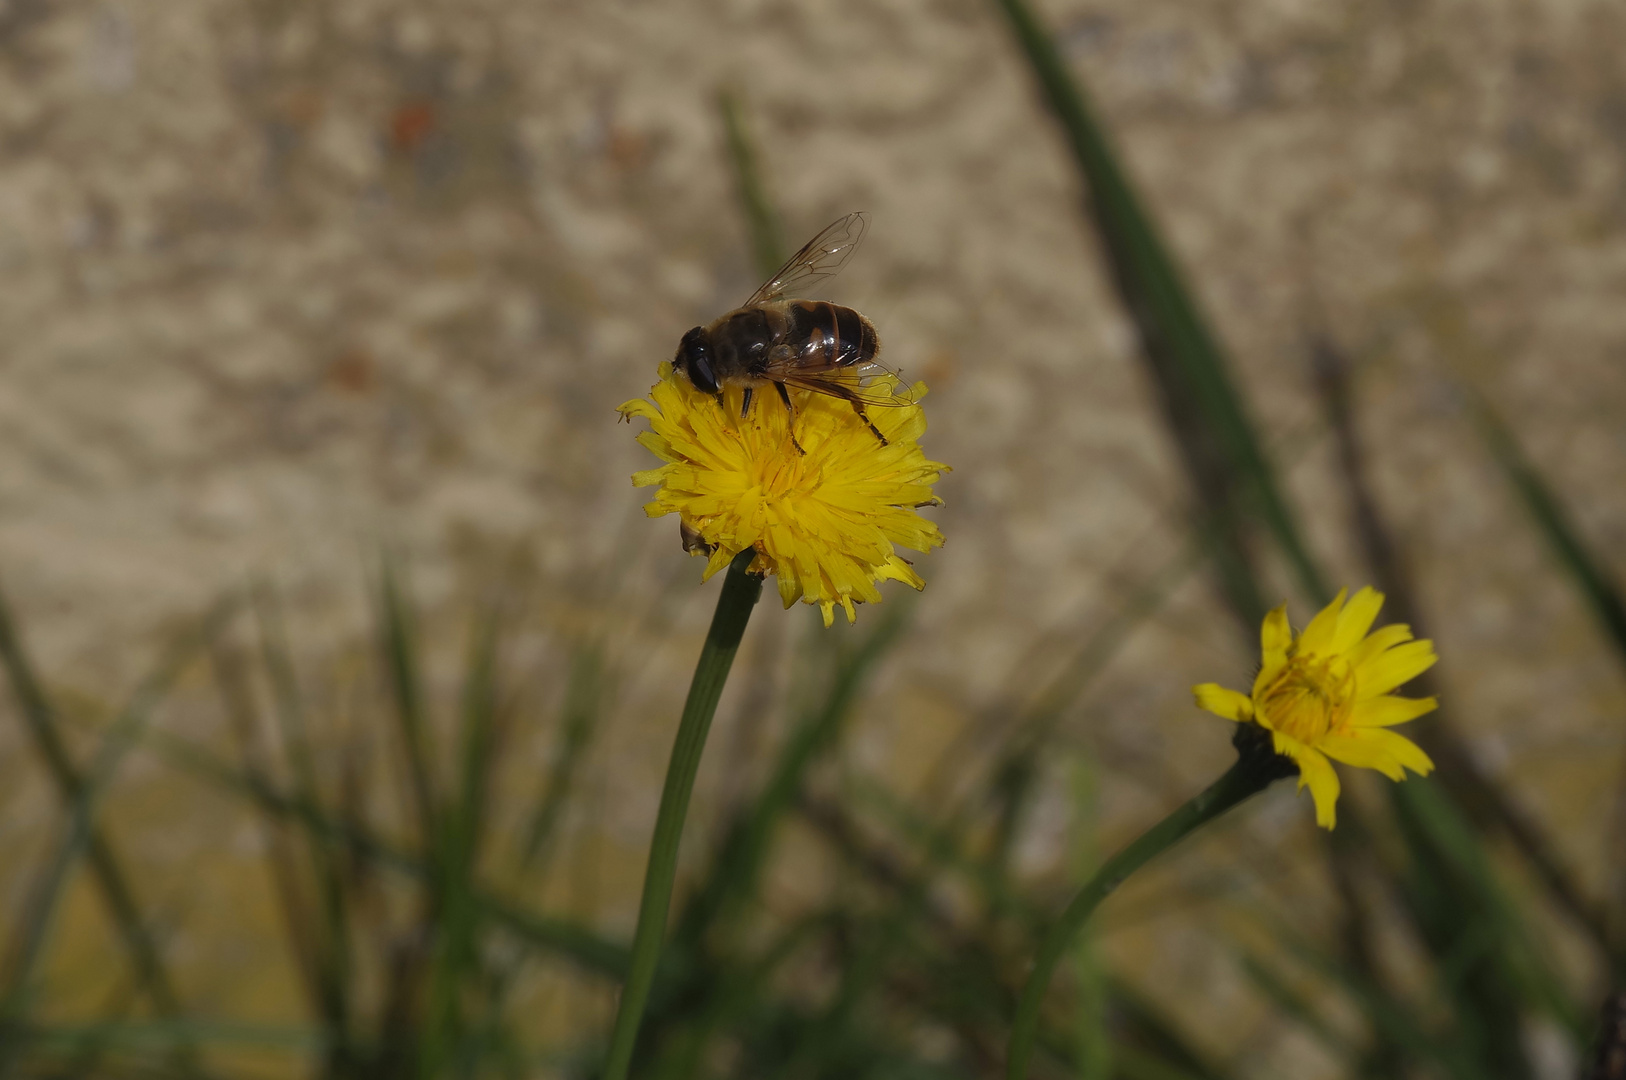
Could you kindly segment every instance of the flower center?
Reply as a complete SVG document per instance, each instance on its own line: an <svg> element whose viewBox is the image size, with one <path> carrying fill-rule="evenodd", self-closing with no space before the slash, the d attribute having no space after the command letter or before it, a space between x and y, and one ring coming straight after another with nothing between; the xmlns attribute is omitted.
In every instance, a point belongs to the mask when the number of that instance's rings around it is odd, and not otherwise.
<svg viewBox="0 0 1626 1080"><path fill-rule="evenodd" d="M764 496L771 499L784 497L803 485L803 470L801 461L787 457L760 459L756 464L756 470L759 483Z"/></svg>
<svg viewBox="0 0 1626 1080"><path fill-rule="evenodd" d="M1267 726L1311 746L1325 735L1338 730L1349 718L1355 699L1355 679L1352 667L1343 657L1293 657L1276 677L1264 688L1257 702L1257 708Z"/></svg>

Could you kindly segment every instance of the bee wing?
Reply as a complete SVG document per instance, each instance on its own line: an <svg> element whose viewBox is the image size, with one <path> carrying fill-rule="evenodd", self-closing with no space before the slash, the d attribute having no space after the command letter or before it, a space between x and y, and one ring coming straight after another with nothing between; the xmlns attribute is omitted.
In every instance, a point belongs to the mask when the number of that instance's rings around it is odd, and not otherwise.
<svg viewBox="0 0 1626 1080"><path fill-rule="evenodd" d="M895 407L914 405L918 401L911 389L892 390L892 384L884 382L877 383L865 381L883 373L897 377L897 372L875 360L859 364L838 362L832 365L787 367L783 370L770 370L769 375L787 385L872 406Z"/></svg>
<svg viewBox="0 0 1626 1080"><path fill-rule="evenodd" d="M822 280L837 274L860 244L867 229L867 220L863 212L854 212L834 222L811 240L749 298L743 306L750 307L772 302L788 294L794 295Z"/></svg>

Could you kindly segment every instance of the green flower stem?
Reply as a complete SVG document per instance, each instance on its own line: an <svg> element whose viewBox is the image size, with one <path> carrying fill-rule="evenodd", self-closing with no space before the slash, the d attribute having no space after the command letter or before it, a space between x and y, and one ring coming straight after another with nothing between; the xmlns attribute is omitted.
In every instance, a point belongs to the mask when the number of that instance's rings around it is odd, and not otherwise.
<svg viewBox="0 0 1626 1080"><path fill-rule="evenodd" d="M625 1080L661 950L675 876L680 839L691 793L713 716L751 612L760 595L763 579L746 573L755 553L749 547L733 560L729 568L708 635L697 664L674 743L654 832L635 935L603 1080Z"/></svg>
<svg viewBox="0 0 1626 1080"><path fill-rule="evenodd" d="M1240 755L1236 763L1214 783L1168 815L1104 864L1069 904L1040 946L1031 974L1019 999L1008 1053L1007 1080L1024 1080L1037 1033L1044 995L1054 971L1072 941L1099 904L1136 870L1201 827L1265 788L1276 779L1297 773L1291 760L1273 753L1268 736L1252 724L1238 725L1235 742Z"/></svg>

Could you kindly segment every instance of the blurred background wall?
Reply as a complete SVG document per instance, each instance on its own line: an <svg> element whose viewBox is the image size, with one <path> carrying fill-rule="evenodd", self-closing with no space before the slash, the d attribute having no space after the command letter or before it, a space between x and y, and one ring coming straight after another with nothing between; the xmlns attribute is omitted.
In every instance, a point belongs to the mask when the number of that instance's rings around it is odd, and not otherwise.
<svg viewBox="0 0 1626 1080"><path fill-rule="evenodd" d="M257 581L277 592L300 664L338 671L368 633L371 577L381 548L394 550L454 662L469 598L521 579L538 653L588 626L606 628L625 672L569 836L597 880L588 897L548 894L607 932L627 933L671 730L712 599L668 521L644 521L628 475L648 462L613 408L646 390L683 331L741 301L757 283L717 99L736 93L791 247L845 211L871 212L869 239L830 294L874 319L891 362L930 385L928 454L955 467L939 486L947 548L916 562L929 584L852 727L843 764L911 794L933 777L952 788L957 742L1181 556L1189 494L1081 208L1082 189L997 8L974 0L737 0L713 3L348 0L0 0L0 578L49 683L92 714L125 695L171 635L223 593ZM1367 582L1309 364L1317 340L1351 357L1376 491L1402 543L1442 656L1445 697L1474 757L1551 831L1584 884L1602 893L1626 750L1622 672L1468 424L1450 379L1466 379L1494 400L1617 576L1626 570L1626 7L1604 2L1058 0L1043 7L1213 320L1318 551L1341 585ZM1245 680L1253 660L1204 574L1191 573L1132 634L1059 735L1103 762L1098 805L1108 847L1207 780L1228 755L1226 726L1190 708L1191 682ZM167 925L188 992L254 1018L299 1015L248 823L198 810L159 766L135 759L119 787L132 863ZM1136 923L1108 940L1207 1043L1230 1050L1261 1013L1205 916ZM767 692L735 678L703 773L691 842L704 846L710 814L781 728L793 654L809 646L808 610L757 612L742 665L767 671ZM17 906L58 810L16 723L0 724L0 894ZM1069 880L1070 777L1058 769L1021 837L1019 871L1055 890ZM1247 812L1249 835L1290 850L1311 840L1309 805L1283 784ZM170 727L210 739L222 723L200 678L182 685ZM603 1023L607 989L585 1005L554 1000L549 1025ZM539 727L515 761L542 771L556 750ZM1204 847L1167 872L1198 874L1223 853ZM539 700L554 701L556 668L538 659ZM1288 573L1266 562L1273 603L1291 593Z"/></svg>

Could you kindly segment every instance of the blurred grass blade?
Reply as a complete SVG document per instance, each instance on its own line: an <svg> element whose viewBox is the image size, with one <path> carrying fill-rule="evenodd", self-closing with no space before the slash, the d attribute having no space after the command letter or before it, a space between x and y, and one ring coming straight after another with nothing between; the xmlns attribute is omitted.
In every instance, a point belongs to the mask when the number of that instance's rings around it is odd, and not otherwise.
<svg viewBox="0 0 1626 1080"><path fill-rule="evenodd" d="M1321 1013L1318 1003L1311 1001L1308 996L1289 984L1287 979L1259 956L1249 953L1242 956L1242 966L1252 982L1280 1013L1300 1026L1325 1048L1338 1058L1356 1075L1360 1075L1360 1050L1333 1027Z"/></svg>
<svg viewBox="0 0 1626 1080"><path fill-rule="evenodd" d="M173 1017L180 1013L180 1004L170 976L149 933L141 909L110 839L92 824L84 840L86 854L110 914L129 953L138 978L161 1016ZM0 662L6 669L20 713L65 805L71 810L86 800L86 783L67 751L59 726L58 716L42 687L27 656L5 598L0 593Z"/></svg>
<svg viewBox="0 0 1626 1080"><path fill-rule="evenodd" d="M577 646L572 660L561 718L561 743L534 810L530 813L519 855L521 865L525 867L544 865L574 789L576 774L601 723L608 686L603 647L598 642L584 642Z"/></svg>
<svg viewBox="0 0 1626 1080"><path fill-rule="evenodd" d="M477 625L462 692L459 780L454 803L443 826L446 835L440 860L441 875L426 918L425 932L433 935L435 945L428 986L428 1030L424 1032L423 1071L431 1077L449 1071L453 1062L462 1058L472 1033L469 1012L481 980L480 939L486 915L478 901L477 872L486 831L492 771L502 734L498 700L497 653L501 612L494 604Z"/></svg>
<svg viewBox="0 0 1626 1080"><path fill-rule="evenodd" d="M1110 1080L1113 1068L1106 1009L1106 971L1094 927L1079 932L1073 947L1072 965L1078 993L1076 1037L1078 1041L1078 1080ZM1086 753L1074 766L1073 787L1075 834L1072 855L1074 877L1081 879L1103 860L1097 833L1099 795L1094 763Z"/></svg>
<svg viewBox="0 0 1626 1080"><path fill-rule="evenodd" d="M795 803L809 769L839 740L839 733L868 675L898 640L910 616L907 602L880 608L881 620L859 644L846 650L839 659L823 700L805 715L787 739L762 790L730 826L703 884L683 911L674 938L695 949L712 926L728 921L740 912L754 896L775 829Z"/></svg>
<svg viewBox="0 0 1626 1080"><path fill-rule="evenodd" d="M726 88L718 93L717 101L726 136L728 154L735 176L737 196L747 223L755 267L759 277L767 279L782 265L788 254L780 217L767 193L754 143L747 128L740 96L734 89Z"/></svg>
<svg viewBox="0 0 1626 1080"><path fill-rule="evenodd" d="M433 869L421 855L388 843L353 822L340 822L320 807L270 787L263 779L229 764L204 747L161 731L148 733L146 747L167 763L265 811L297 824L315 835L324 837L393 872L415 878L426 878ZM627 949L569 921L538 914L483 888L474 899L480 908L527 946L544 950L573 961L580 969L611 979L621 979L626 969Z"/></svg>
<svg viewBox="0 0 1626 1080"><path fill-rule="evenodd" d="M1114 280L1140 332L1143 348L1199 499L1207 500L1203 528L1230 531L1239 512L1258 516L1274 536L1308 595L1322 605L1330 596L1278 488L1226 368L1226 362L1118 164L1107 139L1090 114L1081 91L1049 36L1023 0L1001 0L1053 111L1060 120L1089 189L1090 211L1113 271ZM1455 904L1480 902L1457 892L1474 888L1474 881L1459 875L1443 879L1425 835L1411 828L1404 833L1413 850L1411 869L1419 881L1431 879L1423 894L1438 900L1431 911L1416 907L1437 964L1446 964L1460 941L1445 913ZM1509 1029L1499 1013L1517 995L1492 966L1477 986L1488 994L1475 1003L1462 999L1461 1022L1478 1026L1486 1047ZM1223 539L1221 581L1238 577L1246 564L1241 540ZM1233 581L1227 587L1245 626L1255 627ZM1491 1075L1522 1076L1516 1057L1512 1063L1497 1062ZM1353 921L1362 917L1358 906L1347 912ZM1348 858L1333 847L1334 858Z"/></svg>
<svg viewBox="0 0 1626 1080"><path fill-rule="evenodd" d="M1226 359L1119 162L1107 136L1092 115L1083 92L1046 29L1025 0L1000 0L1049 106L1061 126L1089 191L1089 211L1112 269L1115 283L1140 335L1144 353L1162 397L1172 433L1180 443L1198 499L1205 504L1207 526L1230 538L1217 554L1224 582L1242 621L1255 628L1265 612L1237 533L1238 514L1259 515L1285 553L1307 597L1322 605L1331 595L1296 525L1230 375Z"/></svg>
<svg viewBox="0 0 1626 1080"><path fill-rule="evenodd" d="M1511 977L1516 939L1503 935L1493 899L1471 867L1481 862L1479 839L1463 824L1445 818L1461 818L1455 806L1443 800L1439 786L1416 782L1388 785L1389 802L1405 843L1406 863L1396 872L1397 892L1430 960L1434 994L1447 1009L1456 1053L1473 1063L1473 1073L1487 1080L1532 1080L1534 1073L1519 1031L1521 1015L1531 1006L1517 980ZM1451 838L1458 837L1468 850L1458 850Z"/></svg>
<svg viewBox="0 0 1626 1080"><path fill-rule="evenodd" d="M728 980L713 980L710 973L724 961L708 952L708 938L714 929L736 925L756 897L758 885L777 828L796 802L808 772L834 744L865 680L901 635L911 613L907 602L880 608L880 622L858 643L841 650L825 694L790 733L763 788L730 823L705 876L677 919L670 950L675 966L695 980L666 988L660 1005L692 1006L694 1000L724 994L744 1005L765 988L749 991ZM695 1063L714 1027L722 1028L740 1018L723 1007L707 1004L686 1038L690 1041L689 1060ZM651 1008L651 1028L666 1022L661 1009ZM815 640L823 644L840 643L821 633Z"/></svg>
<svg viewBox="0 0 1626 1080"><path fill-rule="evenodd" d="M1622 1073L1622 1064L1626 1062L1626 991L1618 991L1609 995L1604 1001L1582 1080L1618 1080Z"/></svg>
<svg viewBox="0 0 1626 1080"><path fill-rule="evenodd" d="M1383 988L1372 984L1337 961L1286 930L1280 920L1271 919L1267 927L1298 960L1342 989L1371 1025L1379 1038L1403 1049L1406 1061L1415 1064L1432 1063L1453 1080L1486 1080L1472 1058L1451 1041L1438 1038L1420 1024L1421 1013Z"/></svg>
<svg viewBox="0 0 1626 1080"><path fill-rule="evenodd" d="M1554 489L1524 454L1511 430L1481 393L1469 385L1459 383L1475 426L1504 475L1520 499L1562 568L1567 572L1615 650L1620 661L1626 666L1626 595L1607 570L1605 561L1594 555Z"/></svg>
<svg viewBox="0 0 1626 1080"><path fill-rule="evenodd" d="M267 857L296 961L304 974L314 1013L326 1026L327 1071L335 1076L355 1066L352 940L341 854L325 836L305 835L304 851L316 894L314 902L304 899L283 822L266 814ZM261 587L255 593L261 660L269 681L277 732L297 798L314 806L322 801L305 719L305 705L282 622L280 605L269 588ZM216 677L229 715L234 716L245 770L268 788L272 782L270 768L260 760L252 694L234 655L221 651L216 658Z"/></svg>
<svg viewBox="0 0 1626 1080"><path fill-rule="evenodd" d="M895 794L872 782L861 793L867 803L894 811L896 824L915 848L919 870L872 840L845 802L804 793L799 803L803 816L867 881L911 902L919 927L928 928L939 951L935 962L947 969L926 980L943 987L944 997L926 1002L946 1022L965 1015L954 1010L965 1007L994 1026L989 1036L1002 1041L1011 1003L1004 973L1026 964L1049 915L1018 891L1004 869L969 856L960 835L913 814ZM1127 984L1103 971L1105 1011L1111 1018L1113 1068L1120 1077L1177 1077L1183 1080L1228 1080L1228 1074L1205 1060L1186 1037ZM983 919L963 928L938 901L936 887L946 871L959 873L1003 898L996 909L1012 918L1020 934L1015 942L996 920ZM1051 1056L1080 1066L1077 1032L1048 1027L1040 1033L1039 1045ZM913 939L905 934L899 940L909 946ZM1017 955L1005 959L1013 947Z"/></svg>
<svg viewBox="0 0 1626 1080"><path fill-rule="evenodd" d="M1415 724L1413 736L1438 765L1438 776L1474 821L1483 828L1499 828L1533 869L1549 893L1606 956L1611 951L1607 920L1563 863L1550 836L1479 765L1457 733L1449 708L1442 708ZM1348 360L1330 340L1320 336L1311 346L1312 363L1323 405L1337 443L1338 459L1354 527L1376 585L1385 595L1386 620L1410 625L1418 638L1428 637L1408 568L1382 513L1367 475L1366 454L1359 438ZM1440 696L1443 679L1439 668L1413 679L1407 692L1418 697Z"/></svg>
<svg viewBox="0 0 1626 1080"><path fill-rule="evenodd" d="M1210 548L1195 538L1171 560L1136 586L1120 606L1084 636L1081 643L1058 671L1013 719L1002 709L978 728L997 728L1003 743L984 789L978 793L992 799L996 814L992 846L993 862L1003 863L1010 855L1025 818L1040 765L1058 725L1130 639L1134 631L1161 608L1175 589L1200 565ZM961 761L959 754L943 754L944 765ZM961 819L973 808L965 806L948 817Z"/></svg>
<svg viewBox="0 0 1626 1080"><path fill-rule="evenodd" d="M1039 1032L1044 1000L1054 971L1071 942L1103 900L1137 870L1200 829L1294 771L1272 748L1263 730L1239 724L1232 739L1239 754L1234 764L1209 786L1179 806L1104 861L1069 902L1044 933L1015 1009L1005 1071L1009 1080L1024 1080Z"/></svg>
<svg viewBox="0 0 1626 1080"><path fill-rule="evenodd" d="M1520 1006L1541 1010L1579 1041L1585 1040L1591 1019L1566 992L1547 955L1532 942L1517 907L1503 887L1483 846L1477 842L1469 823L1436 785L1404 785L1408 819L1427 831L1432 847L1449 863L1452 874L1468 879L1471 885L1460 891L1481 905L1477 910L1466 910L1458 904L1449 915L1461 923L1482 923L1488 959L1501 967L1502 984L1517 992Z"/></svg>
<svg viewBox="0 0 1626 1080"><path fill-rule="evenodd" d="M381 570L379 601L381 650L385 659L388 684L393 694L394 714L407 769L412 802L418 820L421 842L426 853L435 853L440 830L440 817L431 764L437 758L430 742L417 659L417 647L412 617L401 591L392 560L386 556Z"/></svg>
<svg viewBox="0 0 1626 1080"><path fill-rule="evenodd" d="M189 663L213 639L236 606L230 602L220 602L198 624L167 649L153 672L147 675L103 735L90 766L74 794L63 836L23 911L7 967L5 992L0 997L0 1025L12 1030L26 1016L35 969L48 944L72 870L95 836L95 819L103 798L128 753L137 745L153 713ZM14 1040L0 1039L0 1076L8 1072Z"/></svg>

